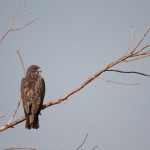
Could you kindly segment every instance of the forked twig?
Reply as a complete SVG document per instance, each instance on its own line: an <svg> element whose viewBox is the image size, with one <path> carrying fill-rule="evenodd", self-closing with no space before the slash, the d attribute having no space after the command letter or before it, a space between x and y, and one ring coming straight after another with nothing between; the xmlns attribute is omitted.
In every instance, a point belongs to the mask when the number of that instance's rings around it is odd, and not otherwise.
<svg viewBox="0 0 150 150"><path fill-rule="evenodd" d="M144 39L147 35L150 30L150 26L146 31L141 39L138 43L133 49L131 53L134 53L136 50L140 45L142 43Z"/></svg>
<svg viewBox="0 0 150 150"><path fill-rule="evenodd" d="M37 18L31 21L25 25L19 28L14 29L11 31L16 31L21 30L25 28L40 18Z"/></svg>
<svg viewBox="0 0 150 150"><path fill-rule="evenodd" d="M150 54L149 54L147 55L146 55L135 58L128 60L123 61L125 62L131 62L136 60L145 58L150 56ZM142 54L141 53L141 55L142 55Z"/></svg>
<svg viewBox="0 0 150 150"><path fill-rule="evenodd" d="M10 24L8 28L4 33L0 39L0 43L2 43L2 42L7 35L11 32L12 32L24 29L25 28L37 20L38 18L35 19L26 24L21 27L17 28L13 27L17 24L17 22L28 15L29 15L29 13L25 15L21 16L20 16L25 4L25 1L23 0L23 4L21 6L21 0L16 4L16 6L15 11L13 16L10 22Z"/></svg>
<svg viewBox="0 0 150 150"><path fill-rule="evenodd" d="M16 24L19 20L21 14L25 5L25 0L18 0L16 4L16 6L13 14L12 19L10 22L10 27L13 26L15 25L13 24ZM21 4L21 2L22 2L22 3Z"/></svg>

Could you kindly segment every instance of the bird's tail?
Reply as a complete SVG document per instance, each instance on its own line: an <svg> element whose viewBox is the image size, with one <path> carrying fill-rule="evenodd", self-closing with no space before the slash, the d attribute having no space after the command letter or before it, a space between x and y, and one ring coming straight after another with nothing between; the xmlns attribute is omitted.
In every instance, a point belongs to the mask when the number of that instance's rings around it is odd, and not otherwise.
<svg viewBox="0 0 150 150"><path fill-rule="evenodd" d="M39 127L39 122L38 115L36 114L30 114L32 115L27 115L26 118L26 123L25 127L28 129L38 129Z"/></svg>

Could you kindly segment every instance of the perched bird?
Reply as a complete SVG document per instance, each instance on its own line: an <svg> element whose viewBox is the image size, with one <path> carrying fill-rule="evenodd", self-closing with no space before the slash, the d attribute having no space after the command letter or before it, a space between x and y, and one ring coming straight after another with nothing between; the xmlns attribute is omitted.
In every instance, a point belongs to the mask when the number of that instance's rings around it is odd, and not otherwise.
<svg viewBox="0 0 150 150"><path fill-rule="evenodd" d="M39 121L38 117L40 113L41 107L42 107L45 93L45 84L44 80L39 73L42 71L40 67L35 65L32 65L27 69L25 77L22 79L21 84L21 89L20 87L21 93L21 97L23 104L24 111L26 119L26 122L25 127L28 129L38 129L39 127Z"/></svg>

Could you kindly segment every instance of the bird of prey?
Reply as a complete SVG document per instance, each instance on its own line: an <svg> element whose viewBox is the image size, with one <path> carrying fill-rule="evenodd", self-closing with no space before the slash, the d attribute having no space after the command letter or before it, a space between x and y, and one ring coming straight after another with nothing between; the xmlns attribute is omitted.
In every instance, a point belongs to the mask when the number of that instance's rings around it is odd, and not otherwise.
<svg viewBox="0 0 150 150"><path fill-rule="evenodd" d="M25 77L22 79L21 84L21 89L20 87L21 93L21 97L23 104L24 111L26 119L26 122L25 127L28 129L38 129L39 127L39 121L38 117L40 113L41 107L42 107L45 93L45 84L44 80L39 73L42 71L40 67L35 65L32 65L27 69Z"/></svg>

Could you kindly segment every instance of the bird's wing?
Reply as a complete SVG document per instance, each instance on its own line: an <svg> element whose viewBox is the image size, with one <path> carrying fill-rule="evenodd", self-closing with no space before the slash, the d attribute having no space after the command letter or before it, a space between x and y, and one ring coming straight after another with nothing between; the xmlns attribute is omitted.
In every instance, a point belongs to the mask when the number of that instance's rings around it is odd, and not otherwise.
<svg viewBox="0 0 150 150"><path fill-rule="evenodd" d="M38 77L38 78L35 85L35 93L34 97L35 95L34 100L37 102L35 103L41 107L43 104L43 102L45 94L45 83L43 78L42 77Z"/></svg>
<svg viewBox="0 0 150 150"><path fill-rule="evenodd" d="M31 78L23 78L21 84L21 97L22 99L25 112L25 113L30 114L34 114L38 113L39 115L40 111L41 106L42 108L45 92L45 83L43 78L41 77L39 77L35 79Z"/></svg>
<svg viewBox="0 0 150 150"><path fill-rule="evenodd" d="M36 81L35 86L33 92L34 90L32 97L33 95L32 100L33 100L32 105L32 111L31 109L32 113L33 114L37 114L35 113L39 114L40 112L41 106L42 108L45 92L45 83L43 78L42 77L38 77Z"/></svg>
<svg viewBox="0 0 150 150"><path fill-rule="evenodd" d="M21 82L21 90L20 88L21 92L21 97L23 104L25 114L29 114L30 113L29 106L29 98L27 93L29 92L30 88L29 82L28 82L27 78L23 78Z"/></svg>

